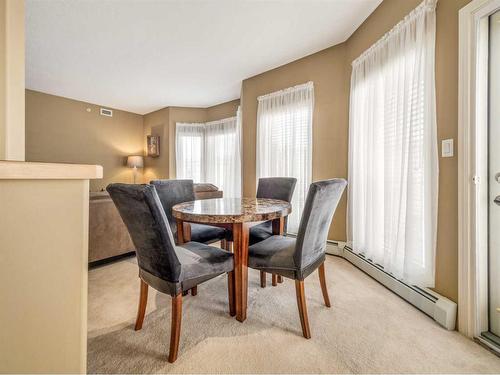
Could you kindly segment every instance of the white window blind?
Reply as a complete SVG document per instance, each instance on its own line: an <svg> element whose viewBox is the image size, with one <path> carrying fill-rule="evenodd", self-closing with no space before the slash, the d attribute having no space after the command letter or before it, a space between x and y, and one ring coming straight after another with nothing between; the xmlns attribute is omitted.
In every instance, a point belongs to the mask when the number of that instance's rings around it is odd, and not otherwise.
<svg viewBox="0 0 500 375"><path fill-rule="evenodd" d="M398 278L415 285L434 287L435 256L437 220L438 167L434 69L435 43L435 0L427 0L422 3L380 40L353 62L350 103L348 239L353 251L361 253Z"/></svg>
<svg viewBox="0 0 500 375"><path fill-rule="evenodd" d="M314 87L312 81L308 83L259 97L258 102L257 127L257 177L297 177L297 183L292 202L292 213L289 218L288 225L288 232L297 233L300 220L308 189L311 182L312 158L312 124L314 105Z"/></svg>
<svg viewBox="0 0 500 375"><path fill-rule="evenodd" d="M196 182L203 182L215 184L223 193L226 198L241 197L241 145L240 117L238 109L238 116L206 123L176 123L176 173L178 179L192 179Z"/></svg>

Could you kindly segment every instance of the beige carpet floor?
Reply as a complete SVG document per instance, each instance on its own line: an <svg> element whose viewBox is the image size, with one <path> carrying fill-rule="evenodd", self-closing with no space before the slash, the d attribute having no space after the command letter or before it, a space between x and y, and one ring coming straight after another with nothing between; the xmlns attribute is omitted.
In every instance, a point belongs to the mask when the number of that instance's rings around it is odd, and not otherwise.
<svg viewBox="0 0 500 375"><path fill-rule="evenodd" d="M243 324L231 318L228 313L226 278L222 276L199 286L197 297L184 297L181 340L178 360L173 364L167 363L170 327L170 297L153 292L149 295L147 312L143 329L137 332L133 330L138 294L137 266L133 257L93 269L89 272L88 372L93 373L500 373L500 359L474 342L455 332L450 332L438 326L435 322L341 258L328 256L326 266L327 278L332 304L330 310L324 306L317 275L313 273L306 281L306 291L312 339L307 340L302 337L296 303L293 280L286 280L277 287L260 288L256 271L250 270L248 305L248 318Z"/></svg>

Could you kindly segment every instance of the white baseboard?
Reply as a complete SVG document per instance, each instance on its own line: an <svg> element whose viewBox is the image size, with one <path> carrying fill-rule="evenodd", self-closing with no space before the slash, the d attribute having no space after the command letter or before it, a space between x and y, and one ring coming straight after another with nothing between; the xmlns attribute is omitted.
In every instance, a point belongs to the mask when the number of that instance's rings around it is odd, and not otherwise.
<svg viewBox="0 0 500 375"><path fill-rule="evenodd" d="M326 253L332 255L339 256L343 256L343 251L345 246L345 242L328 240L327 242Z"/></svg>
<svg viewBox="0 0 500 375"><path fill-rule="evenodd" d="M395 278L386 272L380 267L349 249L343 241L328 241L326 253L333 255L342 257L389 289L426 314L431 317L439 324L449 330L455 330L456 326L457 304L450 300L427 288L421 288L409 285Z"/></svg>

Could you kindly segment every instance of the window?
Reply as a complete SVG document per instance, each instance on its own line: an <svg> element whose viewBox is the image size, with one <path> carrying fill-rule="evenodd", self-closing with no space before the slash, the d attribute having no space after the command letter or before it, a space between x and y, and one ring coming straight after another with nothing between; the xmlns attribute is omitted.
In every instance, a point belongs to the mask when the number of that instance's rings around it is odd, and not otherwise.
<svg viewBox="0 0 500 375"><path fill-rule="evenodd" d="M258 102L257 131L257 177L294 177L298 179L292 202L292 213L289 217L288 224L288 232L297 233L301 216L309 186L311 182L312 156L312 121L314 105L314 89L312 81L308 83L259 97Z"/></svg>
<svg viewBox="0 0 500 375"><path fill-rule="evenodd" d="M437 223L438 168L434 70L435 38L435 0L426 0L374 45L353 62L351 83L349 153L349 197L348 210L349 228L348 239L353 251L361 253L397 278L418 286L434 287L435 254Z"/></svg>
<svg viewBox="0 0 500 375"><path fill-rule="evenodd" d="M215 184L223 192L225 197L241 197L241 162L240 127L240 118L238 109L238 116L206 123L176 123L176 173L178 179L192 179L196 182L203 182Z"/></svg>
<svg viewBox="0 0 500 375"><path fill-rule="evenodd" d="M189 123L176 123L176 175L178 179L192 179L196 182L204 182L205 180L203 164L204 144L204 124Z"/></svg>

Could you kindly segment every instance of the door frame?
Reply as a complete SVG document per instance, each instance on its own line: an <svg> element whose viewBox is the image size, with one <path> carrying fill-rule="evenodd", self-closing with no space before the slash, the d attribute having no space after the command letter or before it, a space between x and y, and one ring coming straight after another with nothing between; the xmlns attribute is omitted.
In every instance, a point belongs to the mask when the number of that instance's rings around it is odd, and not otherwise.
<svg viewBox="0 0 500 375"><path fill-rule="evenodd" d="M481 332L488 331L488 230L487 225L488 191L487 149L488 109L488 17L500 9L500 0L474 0L459 11L459 85L458 108L458 241L459 246L458 291L458 330L468 337L480 338Z"/></svg>

